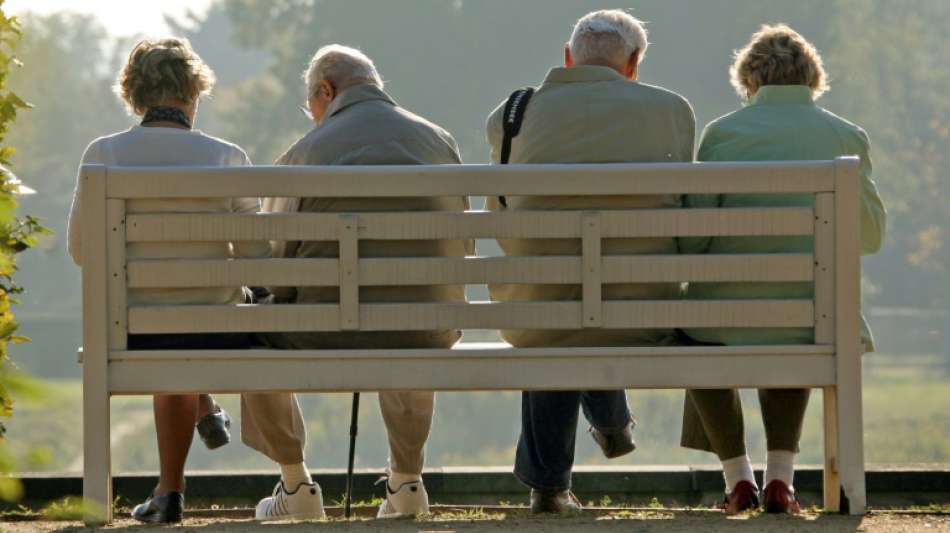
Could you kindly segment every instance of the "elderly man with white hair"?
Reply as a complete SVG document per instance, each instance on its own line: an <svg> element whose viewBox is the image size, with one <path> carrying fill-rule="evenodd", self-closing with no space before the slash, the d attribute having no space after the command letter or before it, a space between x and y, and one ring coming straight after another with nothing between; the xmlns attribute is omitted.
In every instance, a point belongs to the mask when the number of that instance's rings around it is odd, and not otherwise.
<svg viewBox="0 0 950 533"><path fill-rule="evenodd" d="M494 162L530 164L551 163L681 162L692 161L695 124L692 108L684 98L670 91L638 82L639 67L649 42L641 22L622 10L597 11L580 18L564 51L564 67L552 68L536 92L516 91L491 114L486 125ZM581 507L570 491L578 411L581 407L591 425L590 433L609 459L634 451L633 422L623 390L613 391L582 391L524 392L522 398L522 425L514 471L517 477L531 489L531 507L534 512L575 512ZM540 347L653 346L671 342L673 331L597 329L579 331L505 330L501 335L515 347ZM494 210L568 209L624 209L680 207L680 199L675 196L613 196L601 197L489 198L488 208ZM580 300L582 292L580 285L494 285L489 287L493 301ZM581 255L580 240L500 240L505 255ZM677 284L605 284L604 299L677 299L680 290ZM676 254L677 248L673 238L656 239L604 239L604 254Z"/></svg>
<svg viewBox="0 0 950 533"><path fill-rule="evenodd" d="M276 163L283 165L373 165L460 164L457 144L446 130L398 106L383 90L384 85L372 61L359 50L333 44L319 49L305 73L308 97L306 110L316 126L286 151ZM246 395L242 398L242 437L245 443L280 464L282 476L272 496L259 501L255 516L260 520L310 519L324 517L321 492L304 464L305 429L299 407L293 395ZM380 518L428 513L428 499L421 477L424 460L424 449L430 430L434 404L433 392L380 392L379 403L388 434L390 450L386 497L378 512ZM400 332L272 333L261 336L270 347L281 349L420 348L443 348L452 346L460 337L459 330ZM272 198L264 201L265 212L462 211L468 208L467 198L372 198ZM360 257L407 256L463 256L474 251L473 242L459 240L431 241L361 241ZM360 287L361 302L428 301L464 301L464 285L441 286ZM271 287L276 304L339 302L338 289L330 287ZM289 258L338 257L337 242L272 242L274 256Z"/></svg>

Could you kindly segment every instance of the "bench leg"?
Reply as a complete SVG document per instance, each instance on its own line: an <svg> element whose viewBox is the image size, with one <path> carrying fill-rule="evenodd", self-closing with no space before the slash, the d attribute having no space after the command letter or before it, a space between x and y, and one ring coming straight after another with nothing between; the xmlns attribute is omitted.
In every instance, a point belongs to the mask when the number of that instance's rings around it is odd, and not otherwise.
<svg viewBox="0 0 950 533"><path fill-rule="evenodd" d="M847 499L847 511L853 515L863 515L866 510L866 493L863 436L863 429L861 375L850 376L846 379L840 379L837 391L837 405L838 459L837 464L842 488Z"/></svg>
<svg viewBox="0 0 950 533"><path fill-rule="evenodd" d="M824 432L823 430L824 444L823 495L823 507L826 512L840 512L840 482L838 472L838 438L837 415L837 392L835 387L824 387L823 392Z"/></svg>
<svg viewBox="0 0 950 533"><path fill-rule="evenodd" d="M84 467L83 486L84 508L84 522L89 525L105 524L112 522L112 496L110 422L110 399L106 387L105 375L93 376L88 361L84 366L83 402L83 447Z"/></svg>

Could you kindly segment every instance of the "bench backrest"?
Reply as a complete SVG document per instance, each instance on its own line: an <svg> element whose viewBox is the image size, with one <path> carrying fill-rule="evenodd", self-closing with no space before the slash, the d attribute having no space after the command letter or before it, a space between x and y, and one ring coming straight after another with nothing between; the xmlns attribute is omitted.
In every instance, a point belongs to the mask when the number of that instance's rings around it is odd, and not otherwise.
<svg viewBox="0 0 950 533"><path fill-rule="evenodd" d="M89 165L82 167L84 349L110 355L125 351L127 334L268 331L388 331L434 329L576 329L589 328L814 327L816 345L851 351L858 340L859 265L858 165L856 157L832 161L674 164L389 166L316 167L130 168ZM193 197L362 197L670 195L712 193L814 193L816 207L470 212L287 213L260 215L222 214L126 214L127 200ZM477 303L360 303L358 287L377 285L539 283L583 285L581 301ZM578 256L432 258L359 258L359 240L472 239L580 238L583 253ZM340 303L274 306L129 306L128 289L243 286L338 286ZM814 235L814 253L721 255L601 255L601 239L704 236ZM619 283L716 282L815 282L815 299L676 301L603 301L602 285ZM126 260L127 243L196 241L339 241L340 258L282 259Z"/></svg>

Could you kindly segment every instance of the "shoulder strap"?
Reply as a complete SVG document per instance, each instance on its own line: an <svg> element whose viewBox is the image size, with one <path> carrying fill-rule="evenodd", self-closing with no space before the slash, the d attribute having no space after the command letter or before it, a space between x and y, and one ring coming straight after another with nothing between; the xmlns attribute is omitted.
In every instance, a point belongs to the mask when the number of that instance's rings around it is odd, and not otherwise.
<svg viewBox="0 0 950 533"><path fill-rule="evenodd" d="M512 139L519 134L527 106L535 91L534 87L527 87L513 92L509 97L504 108L503 121L503 138L500 159L500 164L508 164L510 158ZM499 200L503 206L508 206L504 196L499 196Z"/></svg>

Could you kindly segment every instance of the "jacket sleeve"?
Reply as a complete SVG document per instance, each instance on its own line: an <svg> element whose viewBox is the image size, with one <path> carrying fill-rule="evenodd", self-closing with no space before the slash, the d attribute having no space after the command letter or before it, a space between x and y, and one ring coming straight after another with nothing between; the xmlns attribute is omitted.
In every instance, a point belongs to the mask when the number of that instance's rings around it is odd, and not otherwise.
<svg viewBox="0 0 950 533"><path fill-rule="evenodd" d="M500 163L501 153L501 148L503 137L502 115L504 111L505 101L503 101L489 116L486 121L486 136L490 149L490 162L494 164Z"/></svg>
<svg viewBox="0 0 950 533"><path fill-rule="evenodd" d="M877 253L882 247L886 232L886 209L880 196L874 181L871 177L872 171L872 164L870 156L870 144L867 134L861 131L859 135L860 139L860 165L859 169L861 202L860 210L861 226L861 251L862 255Z"/></svg>
<svg viewBox="0 0 950 533"><path fill-rule="evenodd" d="M68 217L67 230L67 250L76 265L82 265L82 221L81 217L82 211L81 184L80 176L81 166L85 164L99 164L103 163L101 152L100 141L97 140L92 142L87 148L84 153L81 160L80 167L77 171L76 182L71 206Z"/></svg>
<svg viewBox="0 0 950 533"><path fill-rule="evenodd" d="M694 254L707 253L712 237L678 237L677 241L679 253L688 254ZM688 208L715 208L720 206L721 200L721 195L707 194L697 195L685 195L683 199L683 207ZM715 132L711 127L707 127L703 134L696 160L703 161L715 160L716 142Z"/></svg>

